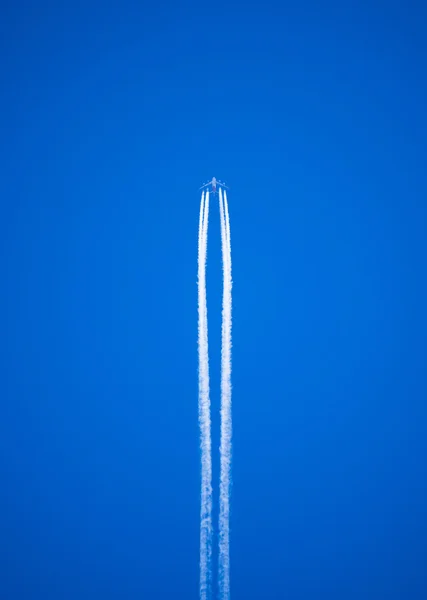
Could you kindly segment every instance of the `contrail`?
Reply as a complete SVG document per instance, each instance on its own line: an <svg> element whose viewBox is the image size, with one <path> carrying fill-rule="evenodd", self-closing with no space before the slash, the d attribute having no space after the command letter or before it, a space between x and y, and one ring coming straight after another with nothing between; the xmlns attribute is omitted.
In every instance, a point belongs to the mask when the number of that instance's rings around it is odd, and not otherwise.
<svg viewBox="0 0 427 600"><path fill-rule="evenodd" d="M200 542L200 600L209 600L211 593L211 565L212 543L212 468L211 445L211 430L209 380L208 333L206 291L206 270L209 200L208 190L201 198L199 224L198 251L198 319L199 387L199 402L198 406L199 414L201 460L201 499Z"/></svg>
<svg viewBox="0 0 427 600"><path fill-rule="evenodd" d="M221 429L220 452L220 487L219 510L219 596L221 600L230 600L230 572L229 539L230 493L232 437L231 390L231 334L232 320L231 315L232 299L231 252L230 229L227 196L225 190L223 195L220 188L219 196L223 265L223 293L221 371Z"/></svg>

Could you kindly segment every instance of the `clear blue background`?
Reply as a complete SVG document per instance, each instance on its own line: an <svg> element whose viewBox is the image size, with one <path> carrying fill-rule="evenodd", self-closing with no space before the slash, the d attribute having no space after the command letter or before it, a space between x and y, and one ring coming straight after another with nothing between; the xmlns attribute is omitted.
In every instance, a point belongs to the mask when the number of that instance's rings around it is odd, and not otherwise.
<svg viewBox="0 0 427 600"><path fill-rule="evenodd" d="M232 599L423 600L427 597L427 317L426 259L427 255L427 19L425 3L356 2L190 3L14 1L1 5L0 185L2 213L0 221L0 598L6 600L198 598L199 459L197 409L197 237L200 185L215 175L228 183L233 255L233 412L234 422L231 571ZM211 205L208 275L213 441L218 448L221 270L218 205ZM215 508L217 504L218 452L214 453Z"/></svg>

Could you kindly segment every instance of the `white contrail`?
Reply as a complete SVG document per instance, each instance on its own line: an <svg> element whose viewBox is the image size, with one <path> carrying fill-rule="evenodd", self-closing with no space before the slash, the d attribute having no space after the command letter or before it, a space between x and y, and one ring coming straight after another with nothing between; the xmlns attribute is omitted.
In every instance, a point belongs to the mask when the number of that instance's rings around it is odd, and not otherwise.
<svg viewBox="0 0 427 600"><path fill-rule="evenodd" d="M220 487L219 510L219 594L220 600L230 600L230 572L229 539L230 495L232 439L231 388L231 333L232 321L231 314L232 300L231 253L230 230L228 207L226 192L219 189L219 196L223 265L223 298L222 321L221 384L221 429L220 452Z"/></svg>
<svg viewBox="0 0 427 600"><path fill-rule="evenodd" d="M200 548L200 600L210 600L211 577L212 531L212 469L211 446L211 430L209 380L208 335L206 289L206 269L209 203L209 192L207 191L201 198L199 224L198 253L198 314L199 318L198 331L199 375L199 415L201 462L201 493Z"/></svg>

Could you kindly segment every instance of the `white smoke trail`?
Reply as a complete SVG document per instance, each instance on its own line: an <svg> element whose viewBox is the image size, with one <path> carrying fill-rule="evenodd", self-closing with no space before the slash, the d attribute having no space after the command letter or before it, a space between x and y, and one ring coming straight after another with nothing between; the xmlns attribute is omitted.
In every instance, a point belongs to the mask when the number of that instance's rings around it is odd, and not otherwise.
<svg viewBox="0 0 427 600"><path fill-rule="evenodd" d="M200 541L200 600L210 600L211 576L212 532L212 469L211 446L211 429L209 383L208 332L206 292L206 270L207 248L209 203L209 191L201 196L199 224L198 253L198 313L199 317L198 332L199 374L199 402L198 406L199 414L201 460L201 486Z"/></svg>
<svg viewBox="0 0 427 600"><path fill-rule="evenodd" d="M221 600L230 600L230 570L229 537L230 497L232 434L231 394L231 331L232 323L231 312L232 302L231 249L229 215L226 193L219 189L219 196L223 265L223 279L222 340L221 365L221 429L220 452L220 487L219 510L219 596Z"/></svg>

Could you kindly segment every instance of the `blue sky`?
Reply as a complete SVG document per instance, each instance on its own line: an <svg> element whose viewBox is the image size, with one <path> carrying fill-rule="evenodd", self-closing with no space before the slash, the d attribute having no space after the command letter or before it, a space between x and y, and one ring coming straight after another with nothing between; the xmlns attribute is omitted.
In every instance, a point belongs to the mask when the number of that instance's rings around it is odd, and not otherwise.
<svg viewBox="0 0 427 600"><path fill-rule="evenodd" d="M231 536L232 599L425 599L427 595L427 490L426 461L427 335L425 266L427 251L427 155L426 10L422 3L245 3L45 2L17 1L0 8L1 94L0 347L0 597L9 600L198 598L199 457L197 411L197 235L200 185L214 175L228 183L233 261L233 475ZM218 205L212 202L207 274L214 448L219 444L219 398L221 273ZM219 459L214 453L214 478L218 477Z"/></svg>

